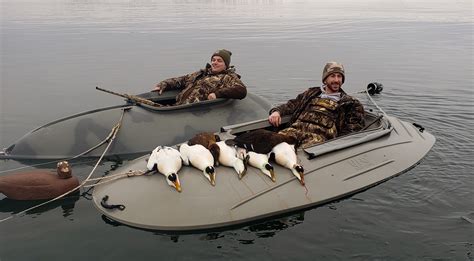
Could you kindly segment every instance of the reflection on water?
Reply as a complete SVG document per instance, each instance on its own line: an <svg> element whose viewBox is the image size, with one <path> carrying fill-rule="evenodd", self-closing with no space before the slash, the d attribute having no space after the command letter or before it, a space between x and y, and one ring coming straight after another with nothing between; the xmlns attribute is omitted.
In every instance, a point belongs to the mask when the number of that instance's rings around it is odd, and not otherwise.
<svg viewBox="0 0 474 261"><path fill-rule="evenodd" d="M271 220L260 223L259 224L251 225L242 230L246 231L254 232L258 238L266 238L273 237L277 233L288 228L301 224L304 220L304 216L305 212L303 211L296 214L291 215L287 217L276 219Z"/></svg>
<svg viewBox="0 0 474 261"><path fill-rule="evenodd" d="M153 234L160 237L169 237L170 240L175 243L179 241L180 237L186 237L192 235L197 235L197 238L202 241L230 240L238 242L240 244L254 244L256 239L260 238L264 239L273 237L278 233L295 226L303 223L305 211L302 211L277 218L275 217L253 222L251 224L226 227L218 229L211 229L212 232L200 231L181 232L165 231L161 231L141 229L140 230L150 231ZM109 218L104 215L101 216L104 222L113 226L126 226ZM130 228L134 230L139 228Z"/></svg>
<svg viewBox="0 0 474 261"><path fill-rule="evenodd" d="M62 215L66 218L70 216L73 218L73 212L75 205L76 201L78 201L80 197L80 191L76 191L68 195L68 196L27 212L26 215L40 215L51 210L61 207L62 211ZM15 200L7 198L0 199L0 213L7 213L13 215L21 212L32 207L33 207L41 204L49 200L30 200L26 201L20 200Z"/></svg>

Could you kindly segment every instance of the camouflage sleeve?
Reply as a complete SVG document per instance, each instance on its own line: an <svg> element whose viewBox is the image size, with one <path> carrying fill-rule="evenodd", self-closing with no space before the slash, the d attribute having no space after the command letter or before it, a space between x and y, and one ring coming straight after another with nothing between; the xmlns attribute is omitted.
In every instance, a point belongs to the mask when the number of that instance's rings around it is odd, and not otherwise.
<svg viewBox="0 0 474 261"><path fill-rule="evenodd" d="M217 98L222 98L241 99L245 98L247 93L247 88L239 78L237 75L226 75L222 85L219 88L215 93Z"/></svg>
<svg viewBox="0 0 474 261"><path fill-rule="evenodd" d="M365 112L363 106L358 99L351 98L347 101L342 102L339 108L338 127L338 137L353 132L360 131L365 125Z"/></svg>
<svg viewBox="0 0 474 261"><path fill-rule="evenodd" d="M270 114L276 111L280 112L280 116L291 115L293 114L303 100L303 99L307 94L309 90L306 91L300 94L294 99L289 100L287 103L277 106L271 109L269 113Z"/></svg>
<svg viewBox="0 0 474 261"><path fill-rule="evenodd" d="M170 90L176 90L174 89L180 90L184 88L185 86L186 81L189 76L190 75L185 75L183 76L171 78L164 80L159 83L158 82L158 86L162 88L163 91Z"/></svg>

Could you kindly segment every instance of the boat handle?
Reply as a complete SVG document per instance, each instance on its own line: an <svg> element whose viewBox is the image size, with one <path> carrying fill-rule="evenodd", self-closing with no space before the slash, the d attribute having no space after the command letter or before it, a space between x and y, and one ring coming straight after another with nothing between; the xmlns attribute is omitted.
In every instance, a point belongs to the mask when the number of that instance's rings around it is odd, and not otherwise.
<svg viewBox="0 0 474 261"><path fill-rule="evenodd" d="M110 196L106 195L102 198L101 202L101 206L107 209L118 209L122 211L125 209L125 206L121 204L108 204L107 201L110 198L108 197Z"/></svg>
<svg viewBox="0 0 474 261"><path fill-rule="evenodd" d="M423 128L420 124L414 123L413 124L414 126L419 129L419 130L422 134L425 129L424 128L424 126Z"/></svg>

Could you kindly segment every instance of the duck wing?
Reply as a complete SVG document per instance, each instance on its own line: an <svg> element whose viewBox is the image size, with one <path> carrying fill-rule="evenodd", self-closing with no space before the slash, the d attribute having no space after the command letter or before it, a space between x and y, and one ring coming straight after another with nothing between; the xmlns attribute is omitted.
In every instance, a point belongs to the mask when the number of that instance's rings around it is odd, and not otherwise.
<svg viewBox="0 0 474 261"><path fill-rule="evenodd" d="M226 140L226 144L231 145L235 145L239 147L244 148L250 151L254 151L257 153L266 154L270 152L274 146L282 142L287 142L290 144L295 144L297 140L292 137L267 130L263 129L257 129L242 134L238 136L231 140Z"/></svg>

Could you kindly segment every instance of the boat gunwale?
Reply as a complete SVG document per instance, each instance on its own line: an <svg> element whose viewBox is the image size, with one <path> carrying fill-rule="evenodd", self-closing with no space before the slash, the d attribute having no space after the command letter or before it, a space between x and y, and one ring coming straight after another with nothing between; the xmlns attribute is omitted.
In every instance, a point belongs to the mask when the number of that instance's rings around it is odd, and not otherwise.
<svg viewBox="0 0 474 261"><path fill-rule="evenodd" d="M314 159L315 157L354 146L372 141L388 134L394 129L389 119L387 119L385 115L378 115L374 113L368 112L365 117L367 119L374 119L379 122L378 126L338 137L326 141L306 148L300 149L308 155L308 159ZM265 128L272 127L266 118L249 122L222 127L220 132L225 132L231 135L236 135L243 132ZM290 121L291 116L284 116L281 121L282 126ZM348 140L347 142L334 146L329 147L330 145L342 140ZM322 146L327 148L320 151L316 150ZM355 135L363 136L354 140ZM373 121L366 125L373 125Z"/></svg>

